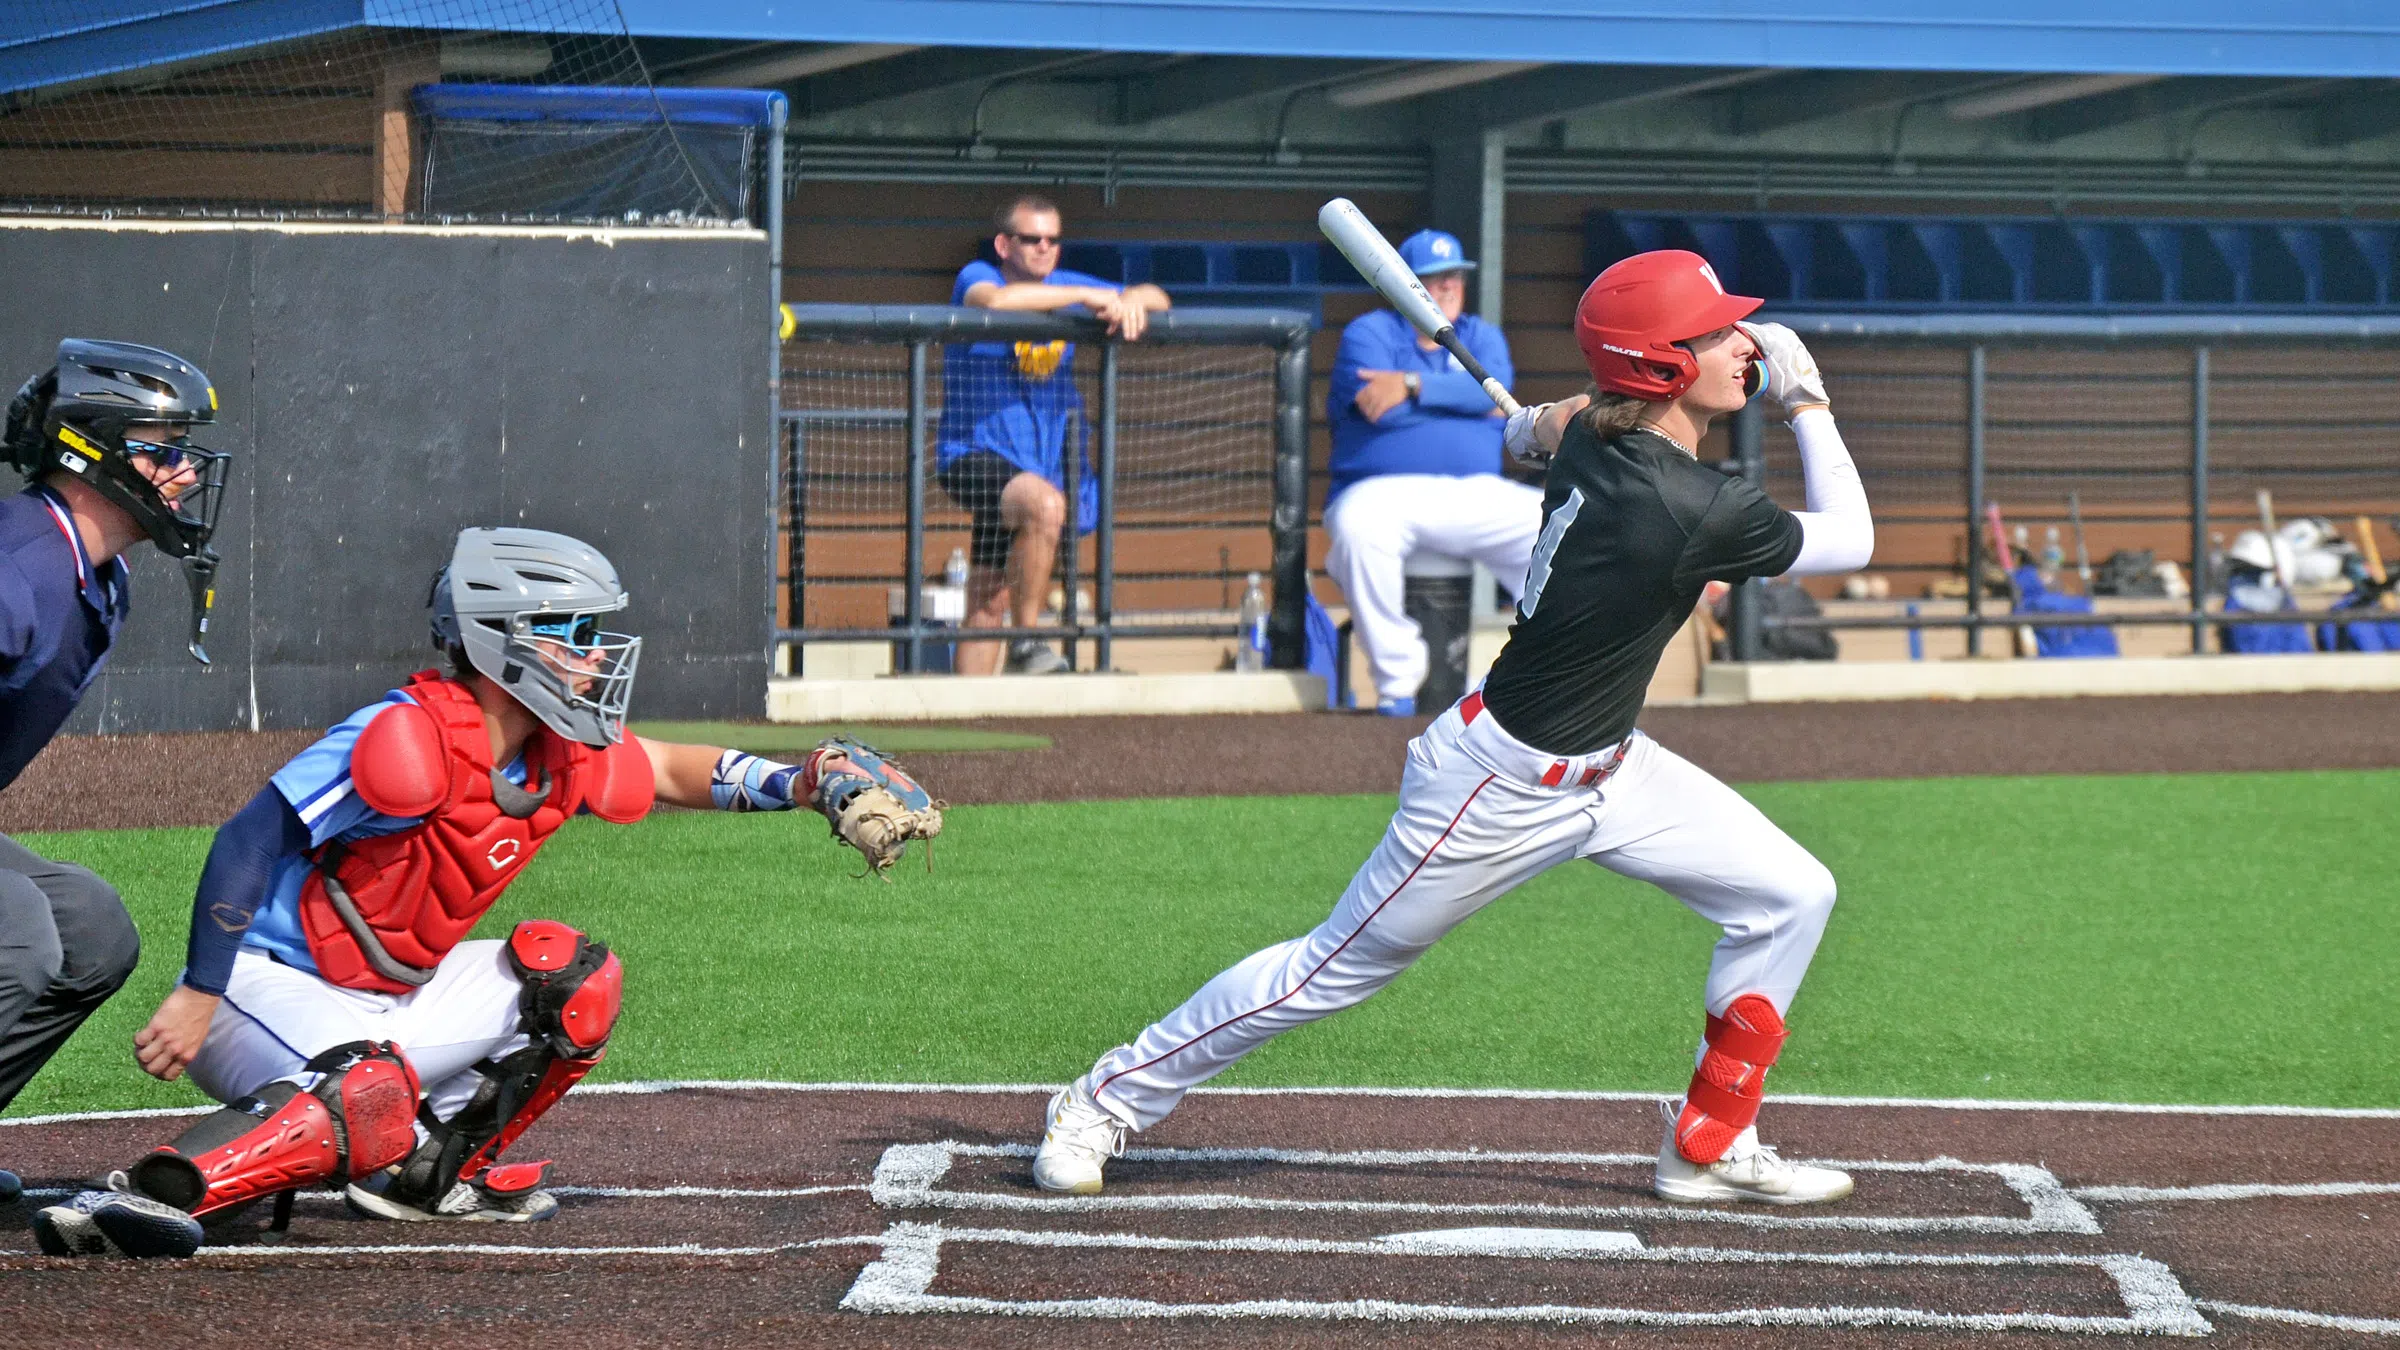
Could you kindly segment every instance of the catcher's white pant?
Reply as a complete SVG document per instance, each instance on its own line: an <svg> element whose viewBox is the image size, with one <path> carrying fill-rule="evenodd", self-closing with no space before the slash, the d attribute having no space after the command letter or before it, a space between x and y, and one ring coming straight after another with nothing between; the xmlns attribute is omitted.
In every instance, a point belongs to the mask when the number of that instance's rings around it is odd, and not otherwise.
<svg viewBox="0 0 2400 1350"><path fill-rule="evenodd" d="M396 1043L410 1060L436 1119L447 1119L465 1104L483 1078L473 1067L480 1060L502 1057L531 1043L519 1029L521 983L511 968L503 941L462 942L443 958L429 983L400 996L345 988L246 948L238 954L226 992L189 1074L197 1087L223 1103L255 1093L267 1084L299 1075L308 1060L331 1047L362 1039Z"/></svg>
<svg viewBox="0 0 2400 1350"><path fill-rule="evenodd" d="M1704 989L1707 1011L1718 1015L1743 992L1759 992L1786 1011L1812 959L1836 896L1829 870L1732 789L1640 733L1600 754L1560 759L1519 743L1471 696L1436 719L1409 747L1398 812L1328 918L1308 934L1258 952L1220 974L1131 1043L1103 1056L1085 1081L1102 1107L1139 1130L1165 1117L1185 1094L1275 1035L1357 1004L1384 987L1447 932L1514 887L1557 864L1577 857L1658 886L1722 928Z"/></svg>
<svg viewBox="0 0 2400 1350"><path fill-rule="evenodd" d="M1542 491L1495 475L1464 477L1397 473L1369 478L1347 487L1327 509L1325 521L1329 537L1328 572L1342 588L1352 612L1355 635L1366 652L1378 698L1412 698L1427 675L1428 657L1419 626L1405 614L1403 563L1412 552L1431 552L1482 563L1513 598L1519 595L1541 524Z"/></svg>

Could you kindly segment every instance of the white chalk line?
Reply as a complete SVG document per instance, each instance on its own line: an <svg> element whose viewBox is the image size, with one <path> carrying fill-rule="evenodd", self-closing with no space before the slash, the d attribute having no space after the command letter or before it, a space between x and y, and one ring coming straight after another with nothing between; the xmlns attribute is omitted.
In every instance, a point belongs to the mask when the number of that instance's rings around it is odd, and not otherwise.
<svg viewBox="0 0 2400 1350"><path fill-rule="evenodd" d="M735 1188L690 1186L628 1187L561 1185L542 1187L553 1196L616 1199L786 1199L838 1193L865 1192L871 1188L864 1184L841 1184L791 1188ZM306 1202L339 1203L344 1198L339 1190L305 1190L294 1193L297 1200ZM29 1198L63 1198L78 1193L81 1188L26 1188L23 1194Z"/></svg>
<svg viewBox="0 0 2400 1350"><path fill-rule="evenodd" d="M2196 1104L1776 1094L1768 1102L1798 1106L2214 1116L2261 1116L2400 1121L2400 1108L2350 1108L2260 1104ZM1058 1084L835 1082L796 1082L776 1080L647 1080L579 1085L574 1096L657 1095L684 1091L1002 1095L1052 1095ZM1242 1087L1202 1086L1194 1095L1236 1097L1340 1097L1392 1099L1657 1103L1672 1099L1672 1094L1627 1091L1358 1086ZM0 1118L0 1127L71 1123L205 1114L216 1108L203 1106L70 1112Z"/></svg>
<svg viewBox="0 0 2400 1350"><path fill-rule="evenodd" d="M452 1255L530 1257L660 1256L667 1257L761 1257L835 1246L874 1246L883 1240L874 1236L841 1236L756 1246L711 1246L690 1243L675 1244L608 1246L548 1246L505 1244L368 1244L315 1246L282 1243L202 1248L195 1259L255 1260L259 1258L382 1255Z"/></svg>
<svg viewBox="0 0 2400 1350"><path fill-rule="evenodd" d="M1862 1171L1981 1174L1996 1177L2027 1206L2027 1215L1878 1216L1843 1214L1794 1215L1746 1210L1656 1205L1577 1205L1533 1202L1489 1203L1303 1199L1249 1196L1217 1192L1079 1196L936 1189L959 1156L1030 1157L1035 1150L1024 1144L981 1145L944 1141L889 1146L877 1164L869 1194L882 1208L1067 1213L1122 1211L1249 1211L1448 1216L1468 1215L1713 1223L1761 1229L1802 1229L1891 1233L1962 1232L2009 1234L2053 1233L2100 1234L2100 1221L2044 1168L2025 1164L1971 1164L1948 1158L1919 1162L1871 1161L1839 1164ZM1137 1161L1262 1161L1294 1166L1411 1165L1503 1161L1585 1165L1651 1165L1654 1154L1502 1153L1454 1150L1338 1152L1259 1148L1251 1149L1143 1149L1125 1155Z"/></svg>
<svg viewBox="0 0 2400 1350"><path fill-rule="evenodd" d="M2400 1319L2356 1317L2249 1305L2212 1300L2195 1300L2196 1306L2221 1315L2377 1335L2400 1335Z"/></svg>
<svg viewBox="0 0 2400 1350"><path fill-rule="evenodd" d="M1890 1253L1756 1253L1704 1248L1664 1248L1603 1252L1530 1249L1521 1254L1553 1260L1698 1262L1784 1265L2004 1267L2075 1265L2098 1269L2115 1280L2128 1314L2121 1318L2032 1313L1946 1313L1911 1308L1816 1306L1755 1308L1704 1312L1551 1304L1482 1307L1373 1300L1319 1302L1279 1299L1180 1304L1116 1297L1058 1300L1015 1300L931 1294L945 1242L997 1242L1031 1246L1174 1250L1262 1251L1283 1254L1358 1254L1388 1257L1459 1256L1415 1251L1378 1242L1333 1242L1269 1238L1164 1239L1119 1235L941 1228L937 1225L899 1224L886 1232L883 1257L864 1268L840 1304L846 1310L875 1314L973 1313L1037 1317L1171 1319L1205 1317L1472 1323L1532 1322L1581 1325L1900 1327L1924 1329L2030 1330L2088 1333L2207 1335L2212 1329L2166 1266L2139 1256L1921 1255Z"/></svg>
<svg viewBox="0 0 2400 1350"><path fill-rule="evenodd" d="M2081 1200L2142 1203L2186 1201L2221 1201L2287 1197L2294 1198L2339 1197L2400 1194L2400 1183L2380 1182L2326 1182L2318 1183L2259 1184L2229 1183L2182 1187L2092 1186L2074 1188L2069 1192Z"/></svg>

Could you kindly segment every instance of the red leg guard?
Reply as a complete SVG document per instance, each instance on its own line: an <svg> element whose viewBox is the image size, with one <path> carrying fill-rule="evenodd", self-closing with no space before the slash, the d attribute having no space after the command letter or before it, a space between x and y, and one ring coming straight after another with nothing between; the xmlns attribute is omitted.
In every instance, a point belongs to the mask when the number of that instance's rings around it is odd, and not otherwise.
<svg viewBox="0 0 2400 1350"><path fill-rule="evenodd" d="M604 1056L604 1052L584 1060L553 1059L519 1106L500 1126L498 1132L466 1158L459 1171L460 1179L474 1181L532 1124L596 1066ZM505 1183L497 1187L504 1190L517 1188Z"/></svg>
<svg viewBox="0 0 2400 1350"><path fill-rule="evenodd" d="M161 1147L129 1168L129 1179L139 1191L200 1216L319 1181L346 1182L405 1158L415 1143L413 1126L419 1093L415 1072L397 1048L389 1043L356 1042L328 1051L309 1064L321 1076L312 1090L293 1092L278 1104L262 1100L254 1113L228 1107L205 1120L170 1147Z"/></svg>
<svg viewBox="0 0 2400 1350"><path fill-rule="evenodd" d="M1788 1032L1781 1017L1766 997L1753 993L1736 997L1723 1017L1709 1016L1705 1033L1706 1050L1690 1082L1675 1130L1677 1149L1689 1161L1704 1164L1720 1160L1736 1138L1755 1121L1763 1098L1763 1080L1779 1054Z"/></svg>

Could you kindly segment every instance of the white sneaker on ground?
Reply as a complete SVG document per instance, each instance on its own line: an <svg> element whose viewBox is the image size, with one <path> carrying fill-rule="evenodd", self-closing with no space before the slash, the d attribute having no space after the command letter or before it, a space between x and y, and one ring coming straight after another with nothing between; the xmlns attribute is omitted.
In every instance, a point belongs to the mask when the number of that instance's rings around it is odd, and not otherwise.
<svg viewBox="0 0 2400 1350"><path fill-rule="evenodd" d="M1667 1127L1658 1157L1653 1189L1660 1198L1678 1203L1715 1203L1745 1201L1782 1205L1826 1203L1850 1196L1854 1187L1851 1176L1837 1169L1794 1163L1781 1159L1773 1149L1759 1142L1755 1125L1745 1129L1716 1163L1698 1164L1683 1157L1675 1144L1674 1125L1683 1104L1672 1100L1664 1105Z"/></svg>
<svg viewBox="0 0 2400 1350"><path fill-rule="evenodd" d="M1049 674L1066 672L1068 665L1066 659L1054 648L1047 643L1034 639L1020 639L1010 645L1004 664L1004 674Z"/></svg>
<svg viewBox="0 0 2400 1350"><path fill-rule="evenodd" d="M1045 1133L1034 1160L1033 1173L1036 1184L1043 1190L1083 1195L1097 1194L1102 1190L1104 1166L1109 1159L1123 1155L1128 1127L1097 1105L1080 1078L1052 1098L1046 1111Z"/></svg>
<svg viewBox="0 0 2400 1350"><path fill-rule="evenodd" d="M51 1256L124 1256L138 1258L187 1258L199 1249L203 1238L202 1224L185 1211L135 1192L123 1171L109 1173L105 1188L81 1192L64 1204L41 1209L32 1219L39 1250Z"/></svg>

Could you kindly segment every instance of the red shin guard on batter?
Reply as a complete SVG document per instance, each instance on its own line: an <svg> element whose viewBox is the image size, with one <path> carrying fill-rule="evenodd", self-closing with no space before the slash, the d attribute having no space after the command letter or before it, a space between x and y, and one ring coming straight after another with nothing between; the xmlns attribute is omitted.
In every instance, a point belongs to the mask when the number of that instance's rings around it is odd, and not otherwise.
<svg viewBox="0 0 2400 1350"><path fill-rule="evenodd" d="M1704 1165L1720 1160L1738 1135L1754 1122L1763 1099L1763 1081L1770 1066L1776 1061L1788 1033L1782 1017L1765 996L1753 993L1737 996L1723 1016L1708 1016L1705 1033L1706 1050L1692 1078L1674 1131L1677 1149L1686 1160Z"/></svg>
<svg viewBox="0 0 2400 1350"><path fill-rule="evenodd" d="M413 1069L395 1045L361 1041L331 1049L308 1063L319 1081L305 1092L286 1082L272 1085L260 1095L212 1113L171 1145L156 1150L129 1169L129 1182L143 1194L201 1216L316 1182L347 1182L406 1157L415 1142L413 1128L420 1087Z"/></svg>

